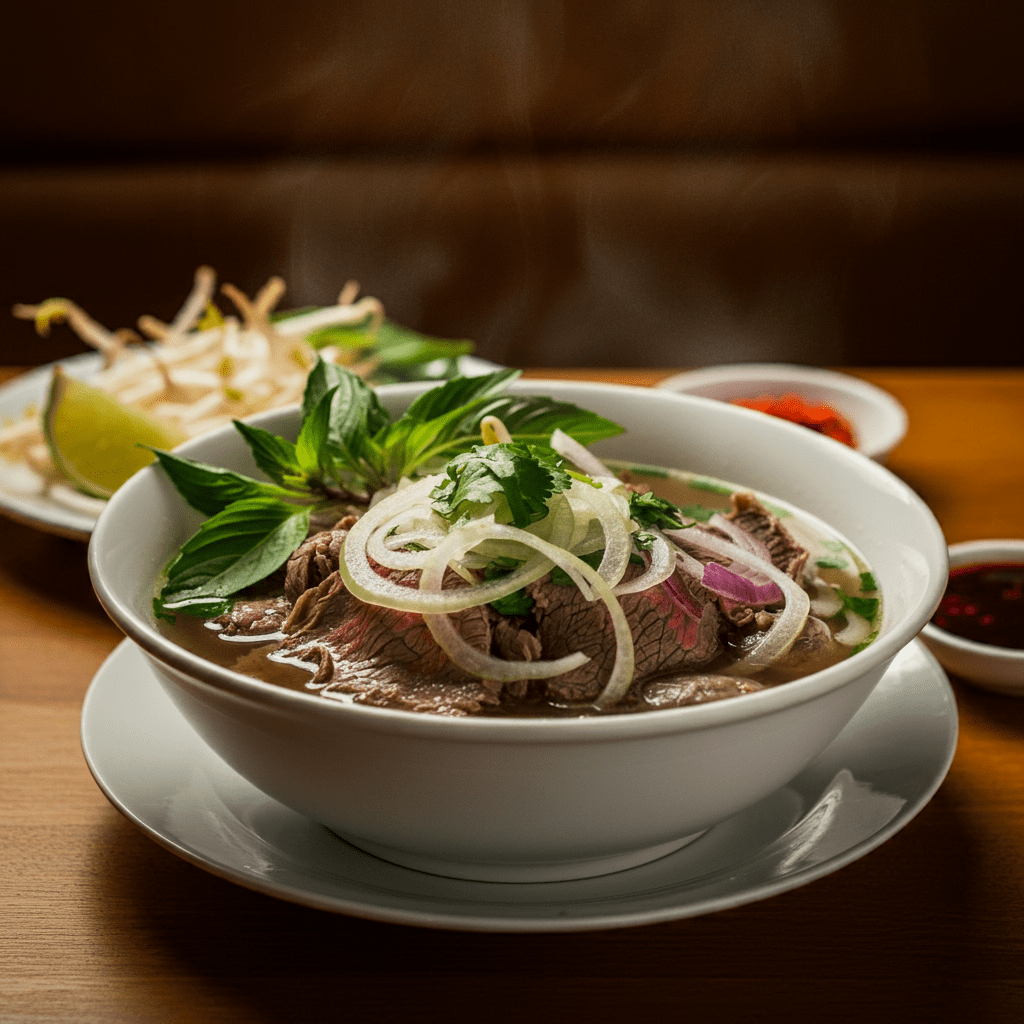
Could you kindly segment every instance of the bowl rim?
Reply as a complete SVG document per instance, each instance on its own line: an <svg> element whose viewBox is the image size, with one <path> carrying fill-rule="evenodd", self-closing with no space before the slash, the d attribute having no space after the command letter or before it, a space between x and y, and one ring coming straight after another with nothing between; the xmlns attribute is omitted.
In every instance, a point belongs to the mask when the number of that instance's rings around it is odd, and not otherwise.
<svg viewBox="0 0 1024 1024"><path fill-rule="evenodd" d="M791 363L733 363L697 368L675 374L657 384L656 388L699 396L699 389L720 384L790 383L810 385L839 394L858 397L879 412L878 437L868 448L858 443L856 450L873 458L891 451L906 435L909 421L906 409L893 395L873 383L840 371Z"/></svg>
<svg viewBox="0 0 1024 1024"><path fill-rule="evenodd" d="M950 568L974 564L1010 564L1024 562L1024 539L1004 538L994 538L959 542L949 546L949 560ZM929 620L922 628L922 633L929 640L965 655L969 655L977 659L988 659L1010 664L1019 663L1024 667L1024 649L1015 649L968 639L943 629Z"/></svg>
<svg viewBox="0 0 1024 1024"><path fill-rule="evenodd" d="M364 728L456 739L467 742L590 742L709 729L728 722L766 717L814 700L887 665L900 649L912 640L940 601L948 575L939 568L911 616L845 661L783 685L744 695L743 701L719 701L677 708L659 709L657 714L614 714L575 718L453 717L334 701L262 681L209 662L168 639L108 587L103 568L103 550L111 523L140 481L160 471L154 463L140 470L115 493L100 516L89 543L88 562L93 586L102 606L115 624L147 654L189 677L190 683L242 702L268 704L284 711L351 721ZM848 462L852 470L878 477L906 503L915 507L930 527L936 555L947 550L939 525L919 495L888 470L853 450L795 424L774 418L770 429L788 435L796 445L827 445L830 456ZM532 378L514 383L513 388L595 389L628 397L722 408L718 400L631 385ZM382 385L377 391L400 398L417 395L437 382ZM237 436L231 423L175 449L187 454L192 447L224 435ZM247 421L254 423L298 414L298 404L256 415ZM728 415L748 417L763 428L763 413L730 405Z"/></svg>

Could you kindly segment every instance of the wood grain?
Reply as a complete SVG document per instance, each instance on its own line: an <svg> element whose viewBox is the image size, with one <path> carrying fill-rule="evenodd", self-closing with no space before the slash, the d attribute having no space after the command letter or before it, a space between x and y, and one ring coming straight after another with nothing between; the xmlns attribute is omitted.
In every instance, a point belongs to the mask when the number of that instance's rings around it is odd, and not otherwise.
<svg viewBox="0 0 1024 1024"><path fill-rule="evenodd" d="M0 519L0 952L0 1022L146 1023L299 1021L572 1020L853 1021L1018 1021L1024 1015L1024 701L985 693L953 679L961 718L960 742L950 775L930 804L904 830L868 856L826 878L769 900L691 920L570 936L477 935L393 926L320 912L250 892L192 867L150 841L108 804L88 774L78 743L78 711L91 678L120 638L91 593L83 545ZM931 506L950 541L989 536L1024 536L1024 371L899 370L851 370L891 391L909 410L910 432L889 463ZM579 377L649 385L675 371L538 371L531 376Z"/></svg>

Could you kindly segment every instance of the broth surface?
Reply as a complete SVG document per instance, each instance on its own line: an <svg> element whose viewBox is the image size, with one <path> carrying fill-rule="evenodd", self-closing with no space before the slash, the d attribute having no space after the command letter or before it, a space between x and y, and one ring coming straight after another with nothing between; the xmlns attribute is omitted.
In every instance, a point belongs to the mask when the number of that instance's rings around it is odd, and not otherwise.
<svg viewBox="0 0 1024 1024"><path fill-rule="evenodd" d="M840 662L873 639L881 619L880 594L863 556L845 539L817 519L770 498L758 495L762 504L780 520L795 541L809 552L806 572L828 587L838 588L844 596L842 607L823 619L833 637L848 625L848 608L871 613L867 618L871 631L864 641L851 647L833 640L801 661L784 656L780 662L748 677L761 687L780 685ZM284 633L271 633L259 638L223 636L204 622L181 615L174 626L161 626L174 641L215 663L274 684L301 691L316 691L312 677L318 665L282 654L276 649ZM609 466L635 487L646 488L678 505L686 516L704 524L716 513L729 512L733 492L746 490L725 482L677 470L608 461ZM642 692L654 684L661 692L678 681L690 679L695 673L669 673L634 683L632 699L601 712L592 708L566 707L552 703L534 686L511 706L485 709L481 714L508 716L578 717L584 714L630 713L657 709ZM747 648L764 635L762 630L735 630L719 656L697 674L701 676L742 675L739 669L732 668ZM323 696L343 700L345 696L327 692ZM273 594L256 600L273 601Z"/></svg>

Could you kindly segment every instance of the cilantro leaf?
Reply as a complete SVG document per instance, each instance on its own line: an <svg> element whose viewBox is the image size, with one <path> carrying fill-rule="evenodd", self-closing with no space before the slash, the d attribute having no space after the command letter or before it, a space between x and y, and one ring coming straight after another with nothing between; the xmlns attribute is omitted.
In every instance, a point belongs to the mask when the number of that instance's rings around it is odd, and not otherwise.
<svg viewBox="0 0 1024 1024"><path fill-rule="evenodd" d="M572 478L562 467L560 457L552 449L511 443L480 445L450 461L446 469L447 478L430 493L435 511L454 524L494 504L496 519L522 528L548 515L547 500L554 494L565 490L572 484Z"/></svg>
<svg viewBox="0 0 1024 1024"><path fill-rule="evenodd" d="M531 612L535 603L534 599L528 596L523 588L511 594L489 603L491 607L500 614L507 616L525 616ZM499 558L496 562L489 565L485 569L483 575L484 580L488 581L506 576L517 566L521 563L514 559L506 558Z"/></svg>
<svg viewBox="0 0 1024 1024"><path fill-rule="evenodd" d="M815 559L815 565L821 568L832 569L844 569L848 567L849 563L846 559L838 555L828 555Z"/></svg>
<svg viewBox="0 0 1024 1024"><path fill-rule="evenodd" d="M678 529L683 525L681 521L682 512L677 505L650 492L644 493L630 492L629 501L630 517L642 527L660 527L672 529Z"/></svg>

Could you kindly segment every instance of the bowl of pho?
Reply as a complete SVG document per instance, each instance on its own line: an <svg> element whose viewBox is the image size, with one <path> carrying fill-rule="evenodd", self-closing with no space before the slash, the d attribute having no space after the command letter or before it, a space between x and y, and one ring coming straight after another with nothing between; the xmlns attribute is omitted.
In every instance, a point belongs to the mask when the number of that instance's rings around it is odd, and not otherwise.
<svg viewBox="0 0 1024 1024"><path fill-rule="evenodd" d="M344 371L321 364L311 373L302 406L268 413L189 441L133 476L111 499L92 536L88 557L93 584L109 616L145 654L158 680L198 735L248 782L368 853L414 869L465 879L537 882L600 875L663 857L788 783L843 730L897 654L933 615L947 579L946 545L935 519L912 491L881 466L794 424L711 399L618 385L519 379L513 370L431 386L405 383L372 390Z"/></svg>

